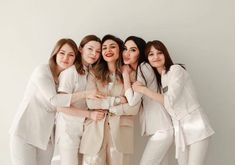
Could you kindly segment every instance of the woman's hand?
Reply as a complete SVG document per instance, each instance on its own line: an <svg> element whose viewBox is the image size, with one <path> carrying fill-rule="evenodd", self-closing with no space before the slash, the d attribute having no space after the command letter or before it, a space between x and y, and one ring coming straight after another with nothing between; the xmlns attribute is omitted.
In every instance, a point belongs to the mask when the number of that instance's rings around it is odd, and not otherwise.
<svg viewBox="0 0 235 165"><path fill-rule="evenodd" d="M132 89L137 92L142 93L144 93L144 89L146 88L141 82L137 81L132 84Z"/></svg>
<svg viewBox="0 0 235 165"><path fill-rule="evenodd" d="M128 74L129 75L130 74L132 70L129 65L123 65L122 68L122 73L124 74Z"/></svg>
<svg viewBox="0 0 235 165"><path fill-rule="evenodd" d="M97 121L101 120L106 116L104 115L108 112L107 111L101 110L93 110L89 111L89 118L93 120L93 121Z"/></svg>

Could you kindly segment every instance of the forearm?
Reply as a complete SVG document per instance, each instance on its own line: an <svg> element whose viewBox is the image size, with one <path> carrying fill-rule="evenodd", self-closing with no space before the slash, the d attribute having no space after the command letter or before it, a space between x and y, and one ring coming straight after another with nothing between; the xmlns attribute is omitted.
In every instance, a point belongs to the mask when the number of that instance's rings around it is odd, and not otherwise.
<svg viewBox="0 0 235 165"><path fill-rule="evenodd" d="M72 94L71 103L72 104L76 103L77 101L81 99L86 98L86 91L80 91Z"/></svg>
<svg viewBox="0 0 235 165"><path fill-rule="evenodd" d="M123 73L123 77L124 87L125 91L129 89L130 87L131 89L131 84L129 74L125 73Z"/></svg>
<svg viewBox="0 0 235 165"><path fill-rule="evenodd" d="M82 109L80 109L73 107L69 107L71 108L57 108L57 111L60 112L65 113L72 116L76 116L89 118L90 116L90 111Z"/></svg>
<svg viewBox="0 0 235 165"><path fill-rule="evenodd" d="M161 94L157 92L151 90L146 87L143 87L143 89L141 93L142 93L152 99L158 102L163 105L164 105L164 96Z"/></svg>

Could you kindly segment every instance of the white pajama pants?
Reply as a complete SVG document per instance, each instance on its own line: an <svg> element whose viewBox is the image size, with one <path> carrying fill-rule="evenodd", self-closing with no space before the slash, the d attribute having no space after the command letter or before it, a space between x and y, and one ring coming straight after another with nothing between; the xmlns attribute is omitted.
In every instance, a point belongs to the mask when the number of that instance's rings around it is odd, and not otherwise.
<svg viewBox="0 0 235 165"><path fill-rule="evenodd" d="M207 138L205 139L200 141L187 146L186 147L185 152L181 152L179 153L178 164L181 165L204 165L207 152L209 142L209 138Z"/></svg>
<svg viewBox="0 0 235 165"><path fill-rule="evenodd" d="M140 164L141 165L167 165L168 163L168 151L171 146L173 142L173 129L168 129L170 130L161 130L157 131L154 135L152 135L148 141L141 159Z"/></svg>
<svg viewBox="0 0 235 165"><path fill-rule="evenodd" d="M81 138L83 133L83 119L75 116L71 116L63 114L59 114L57 117L56 130L56 143L58 146L59 153L60 157L60 165L81 165L82 161L82 157L80 153L79 155L79 150Z"/></svg>
<svg viewBox="0 0 235 165"><path fill-rule="evenodd" d="M12 161L12 165L51 165L51 161L53 154L54 149L54 145L50 141L48 145L47 150L43 150L39 148L27 143L21 138L17 136L13 135L10 140L11 157Z"/></svg>

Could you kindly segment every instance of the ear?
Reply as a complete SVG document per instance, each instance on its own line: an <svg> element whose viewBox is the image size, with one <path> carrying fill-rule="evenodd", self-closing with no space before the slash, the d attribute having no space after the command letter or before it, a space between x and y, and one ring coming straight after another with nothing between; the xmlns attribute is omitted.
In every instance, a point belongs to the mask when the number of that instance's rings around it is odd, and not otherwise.
<svg viewBox="0 0 235 165"><path fill-rule="evenodd" d="M78 49L81 54L82 54L82 47L80 46L79 45Z"/></svg>

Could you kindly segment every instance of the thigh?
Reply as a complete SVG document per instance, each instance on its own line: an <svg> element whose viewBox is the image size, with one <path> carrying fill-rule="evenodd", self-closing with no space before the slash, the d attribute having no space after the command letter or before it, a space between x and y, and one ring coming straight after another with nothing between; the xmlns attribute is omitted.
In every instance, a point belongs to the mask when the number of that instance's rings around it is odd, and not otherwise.
<svg viewBox="0 0 235 165"><path fill-rule="evenodd" d="M165 161L167 161L167 157L166 156L171 145L172 145L173 139L173 130L160 130L162 131L158 131L153 135L151 136L145 148L140 164L143 165L147 165L145 164L152 165L159 165Z"/></svg>
<svg viewBox="0 0 235 165"><path fill-rule="evenodd" d="M51 161L53 156L54 148L54 144L52 144L51 140L48 145L46 150L38 149L37 150L37 160L38 164L36 165L51 165Z"/></svg>
<svg viewBox="0 0 235 165"><path fill-rule="evenodd" d="M36 156L36 149L38 149L34 146L24 142L24 140L17 136L12 136L10 140L11 155L12 163L14 165L37 165Z"/></svg>
<svg viewBox="0 0 235 165"><path fill-rule="evenodd" d="M191 145L190 144L189 151L188 165L204 165L207 152L209 142L209 138L207 138L203 140L195 143Z"/></svg>
<svg viewBox="0 0 235 165"><path fill-rule="evenodd" d="M106 165L106 153L105 153L103 149L103 151L101 150L100 152L94 155L90 155L86 154L83 155L83 165Z"/></svg>
<svg viewBox="0 0 235 165"><path fill-rule="evenodd" d="M106 152L107 156L107 165L129 165L130 163L130 154L128 154L118 151L114 144L114 142L112 140L111 133L110 135L110 130L108 130L107 133L107 154Z"/></svg>

